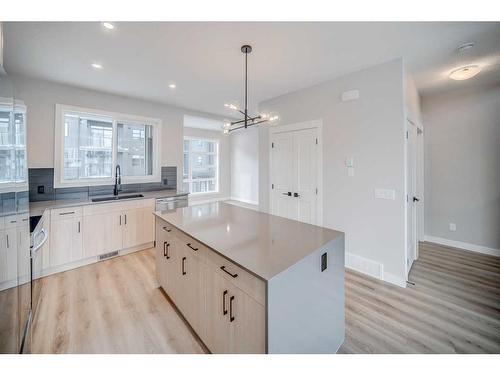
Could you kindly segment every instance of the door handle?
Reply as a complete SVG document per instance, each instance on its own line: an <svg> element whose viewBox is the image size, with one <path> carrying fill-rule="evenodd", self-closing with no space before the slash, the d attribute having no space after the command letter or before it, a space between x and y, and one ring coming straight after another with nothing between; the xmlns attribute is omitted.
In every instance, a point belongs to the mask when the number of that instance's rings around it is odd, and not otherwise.
<svg viewBox="0 0 500 375"><path fill-rule="evenodd" d="M226 308L226 296L228 293L227 289L226 291L225 289L222 296L223 304L223 315L226 315L228 312Z"/></svg>
<svg viewBox="0 0 500 375"><path fill-rule="evenodd" d="M300 195L299 194L295 192L296 193L293 193L294 198L295 197L299 197Z"/></svg>
<svg viewBox="0 0 500 375"><path fill-rule="evenodd" d="M413 202L418 202L421 200L419 198L415 197L413 197Z"/></svg>
<svg viewBox="0 0 500 375"><path fill-rule="evenodd" d="M286 192L288 193L282 193L282 194L287 196L291 196L293 194L290 192Z"/></svg>
<svg viewBox="0 0 500 375"><path fill-rule="evenodd" d="M228 274L234 278L235 278L239 275L235 273L236 274L233 274L229 272L225 269L225 266L221 266L220 269L224 271L224 272Z"/></svg>
<svg viewBox="0 0 500 375"><path fill-rule="evenodd" d="M78 233L82 232L81 231L81 224L79 220L78 222Z"/></svg>
<svg viewBox="0 0 500 375"><path fill-rule="evenodd" d="M124 218L124 224L127 225L127 216L125 213Z"/></svg>
<svg viewBox="0 0 500 375"><path fill-rule="evenodd" d="M187 243L186 245L190 248L195 251L198 251L198 248L193 247L191 244L192 243Z"/></svg>
<svg viewBox="0 0 500 375"><path fill-rule="evenodd" d="M122 215L120 215L119 218L119 224L121 227L122 223Z"/></svg>
<svg viewBox="0 0 500 375"><path fill-rule="evenodd" d="M183 257L182 260L182 275L186 275L188 273L185 270L185 265L186 257Z"/></svg>
<svg viewBox="0 0 500 375"><path fill-rule="evenodd" d="M170 244L166 242L164 242L164 257L167 257L165 258L170 259L169 252L169 248Z"/></svg>
<svg viewBox="0 0 500 375"><path fill-rule="evenodd" d="M231 322L235 320L235 318L233 314L233 302L235 298L236 297L232 296L230 297L229 308L230 320Z"/></svg>

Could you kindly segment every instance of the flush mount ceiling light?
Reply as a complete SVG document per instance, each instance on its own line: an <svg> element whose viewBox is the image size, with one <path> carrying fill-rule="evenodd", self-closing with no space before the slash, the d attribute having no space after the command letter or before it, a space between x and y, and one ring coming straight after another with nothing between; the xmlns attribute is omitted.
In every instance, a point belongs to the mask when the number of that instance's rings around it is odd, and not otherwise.
<svg viewBox="0 0 500 375"><path fill-rule="evenodd" d="M249 45L244 45L241 47L241 51L245 56L245 80L244 111L240 110L237 105L228 103L224 104L225 107L238 112L243 115L243 119L241 120L230 122L225 122L222 127L223 133L227 134L233 131L244 128L245 129L252 126L266 122L273 122L278 120L280 118L276 115L272 116L263 114L254 116L250 116L248 113L248 56L252 51L252 47Z"/></svg>
<svg viewBox="0 0 500 375"><path fill-rule="evenodd" d="M481 68L477 65L470 65L462 67L461 67L452 71L449 75L449 78L455 80L466 80L471 78L477 75L481 70Z"/></svg>
<svg viewBox="0 0 500 375"><path fill-rule="evenodd" d="M92 63L91 66L95 69L102 69L103 67L101 64L97 63Z"/></svg>
<svg viewBox="0 0 500 375"><path fill-rule="evenodd" d="M104 28L109 29L107 30L111 30L115 28L115 27L112 23L108 22L103 22L102 24Z"/></svg>
<svg viewBox="0 0 500 375"><path fill-rule="evenodd" d="M171 83L168 85L170 89L175 89L176 88L176 84L175 83Z"/></svg>

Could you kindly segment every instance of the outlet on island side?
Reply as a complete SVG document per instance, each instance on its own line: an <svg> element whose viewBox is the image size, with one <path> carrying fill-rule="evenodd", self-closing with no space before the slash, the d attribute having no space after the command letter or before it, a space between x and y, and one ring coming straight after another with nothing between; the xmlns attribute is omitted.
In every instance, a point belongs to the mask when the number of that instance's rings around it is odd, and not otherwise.
<svg viewBox="0 0 500 375"><path fill-rule="evenodd" d="M450 221L449 226L449 230L453 232L457 231L456 230L456 225L455 223L451 223Z"/></svg>

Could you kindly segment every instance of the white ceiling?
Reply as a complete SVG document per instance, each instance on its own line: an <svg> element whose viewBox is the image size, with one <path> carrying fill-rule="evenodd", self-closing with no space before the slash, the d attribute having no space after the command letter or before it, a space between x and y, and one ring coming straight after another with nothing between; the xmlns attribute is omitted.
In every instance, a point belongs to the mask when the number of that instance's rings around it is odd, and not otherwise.
<svg viewBox="0 0 500 375"><path fill-rule="evenodd" d="M246 42L255 48L249 58L249 78L250 106L254 111L258 102L399 57L403 56L422 94L471 85L482 85L500 81L500 23L459 22L419 23L276 23L241 23L117 22L114 30L105 30L100 23L43 22L5 23L5 63L8 73L21 74L123 95L162 102L227 116L234 115L222 105L226 102L241 102L243 98L244 59L239 47ZM452 82L447 76L450 70L467 63L480 63L484 70L471 81ZM460 43L476 41L476 47L464 54L458 54L455 49ZM102 64L103 70L96 70L89 65L94 62ZM171 90L167 85L174 81L178 88Z"/></svg>
<svg viewBox="0 0 500 375"><path fill-rule="evenodd" d="M195 116L185 115L183 123L184 127L194 128L206 130L210 130L221 131L223 122L207 118Z"/></svg>

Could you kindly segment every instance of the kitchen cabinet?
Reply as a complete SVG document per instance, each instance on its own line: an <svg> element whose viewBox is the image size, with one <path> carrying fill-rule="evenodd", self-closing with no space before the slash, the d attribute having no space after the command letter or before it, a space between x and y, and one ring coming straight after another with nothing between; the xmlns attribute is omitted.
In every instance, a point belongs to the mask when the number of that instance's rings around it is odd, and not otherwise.
<svg viewBox="0 0 500 375"><path fill-rule="evenodd" d="M220 202L188 206L182 210L155 212L157 224L168 229L180 258L185 260L181 265L188 274L167 280L166 292L194 330L212 353L336 353L345 338L344 300L344 233ZM163 267L168 276L169 268L158 261L156 267ZM196 273L191 282L187 282L190 273ZM174 267L172 273L179 276L178 268Z"/></svg>
<svg viewBox="0 0 500 375"><path fill-rule="evenodd" d="M122 226L119 212L112 212L108 213L100 213L84 216L83 220L84 228L85 228L83 237L84 249L84 253L83 254L85 258L95 256L117 250L122 249Z"/></svg>
<svg viewBox="0 0 500 375"><path fill-rule="evenodd" d="M138 209L127 210L123 212L122 217L123 248L128 248L132 247L137 246L145 242L144 233L144 208L136 208Z"/></svg>
<svg viewBox="0 0 500 375"><path fill-rule="evenodd" d="M265 311L263 305L238 287L240 284L244 289L255 288L253 277L235 265L221 257L192 238L159 220L156 225L157 235L156 264L158 281L191 326L213 353L263 353L265 349ZM239 278L237 283L232 280L237 271ZM229 274L220 269L229 267Z"/></svg>
<svg viewBox="0 0 500 375"><path fill-rule="evenodd" d="M51 242L49 260L50 267L58 266L75 261L79 260L83 258L83 229L81 211L81 207L62 210L60 209L51 211L51 231L50 236Z"/></svg>

